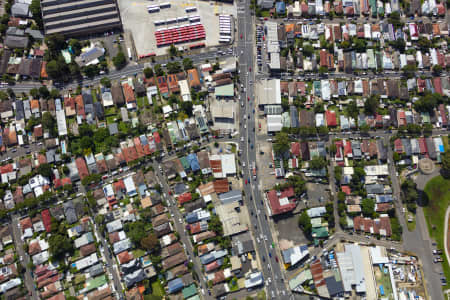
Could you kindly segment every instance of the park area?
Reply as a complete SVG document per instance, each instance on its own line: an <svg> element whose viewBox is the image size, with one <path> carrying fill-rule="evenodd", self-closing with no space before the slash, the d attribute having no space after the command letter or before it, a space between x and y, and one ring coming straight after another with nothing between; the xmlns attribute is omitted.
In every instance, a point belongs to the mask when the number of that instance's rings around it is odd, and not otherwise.
<svg viewBox="0 0 450 300"><path fill-rule="evenodd" d="M424 213L430 235L436 241L438 249L444 250L445 217L447 208L450 204L450 180L445 179L441 176L437 176L429 181L425 187L424 193L427 198L428 204L424 209ZM450 282L450 268L445 254L442 255L444 261L442 264L445 276L447 279L447 283ZM450 288L449 283L443 287L444 290Z"/></svg>

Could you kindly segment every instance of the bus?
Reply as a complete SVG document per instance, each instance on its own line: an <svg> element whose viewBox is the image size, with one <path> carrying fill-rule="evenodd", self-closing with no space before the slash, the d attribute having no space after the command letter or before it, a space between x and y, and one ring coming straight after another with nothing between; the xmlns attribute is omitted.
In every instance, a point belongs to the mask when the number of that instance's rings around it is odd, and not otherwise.
<svg viewBox="0 0 450 300"><path fill-rule="evenodd" d="M185 8L185 10L186 13L192 12L195 12L197 10L196 7L189 7Z"/></svg>
<svg viewBox="0 0 450 300"><path fill-rule="evenodd" d="M219 39L219 43L228 43L232 40L230 38L220 37Z"/></svg>
<svg viewBox="0 0 450 300"><path fill-rule="evenodd" d="M144 54L139 56L139 59L147 58L148 57L152 57L156 56L156 53L152 52L150 53Z"/></svg>
<svg viewBox="0 0 450 300"><path fill-rule="evenodd" d="M195 43L197 44L193 44L189 46L190 49L194 49L201 48L205 47L205 43Z"/></svg>
<svg viewBox="0 0 450 300"><path fill-rule="evenodd" d="M151 13L159 12L161 10L157 7L155 8L148 8L148 12Z"/></svg>
<svg viewBox="0 0 450 300"><path fill-rule="evenodd" d="M170 8L171 6L172 5L168 2L164 2L166 3L161 3L160 6L162 8Z"/></svg>

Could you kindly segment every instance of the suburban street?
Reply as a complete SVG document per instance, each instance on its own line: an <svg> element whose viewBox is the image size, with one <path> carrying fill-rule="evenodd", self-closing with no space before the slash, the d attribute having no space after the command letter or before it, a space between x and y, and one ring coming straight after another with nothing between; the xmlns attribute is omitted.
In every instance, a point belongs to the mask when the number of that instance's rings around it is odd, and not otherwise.
<svg viewBox="0 0 450 300"><path fill-rule="evenodd" d="M166 202L169 211L174 220L174 226L176 230L179 234L180 243L185 246L185 250L188 257L188 260L193 262L193 266L194 270L197 275L200 286L202 290L202 296L206 299L212 299L214 298L205 292L208 290L208 286L206 278L203 275L203 271L201 268L201 264L198 256L195 255L193 250L194 250L190 237L186 230L184 223L184 218L180 212L177 207L177 201L170 196L169 197L169 192L170 188L167 183L165 176L161 171L159 163L154 162L152 165L158 181L162 189L163 198Z"/></svg>
<svg viewBox="0 0 450 300"><path fill-rule="evenodd" d="M19 224L20 216L16 214L11 216L12 219L11 224L11 228L13 237L17 252L21 261L22 266L26 270L24 274L24 281L25 286L30 293L31 291L31 299L35 300L39 300L39 293L36 289L36 287L34 283L34 279L32 274L32 270L28 266L31 259L29 255L24 250L23 246L24 244L21 238L22 234Z"/></svg>

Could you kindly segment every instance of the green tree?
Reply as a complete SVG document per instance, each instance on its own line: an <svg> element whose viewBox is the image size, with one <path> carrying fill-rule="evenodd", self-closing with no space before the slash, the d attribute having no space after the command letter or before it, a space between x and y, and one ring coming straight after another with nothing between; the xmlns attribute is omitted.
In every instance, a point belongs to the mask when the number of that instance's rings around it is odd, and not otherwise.
<svg viewBox="0 0 450 300"><path fill-rule="evenodd" d="M141 239L140 243L141 247L151 252L156 252L159 250L160 246L160 245L159 241L157 237L154 233L151 233L145 237Z"/></svg>
<svg viewBox="0 0 450 300"><path fill-rule="evenodd" d="M312 229L311 220L309 216L306 211L307 210L304 210L299 217L298 222L298 224L304 232L305 234L309 236L311 233Z"/></svg>
<svg viewBox="0 0 450 300"><path fill-rule="evenodd" d="M359 110L358 108L355 100L352 100L346 107L346 111L349 117L351 117L356 120L359 114Z"/></svg>
<svg viewBox="0 0 450 300"><path fill-rule="evenodd" d="M172 44L171 44L168 50L169 51L169 55L173 57L173 56L177 56L178 52L177 48Z"/></svg>
<svg viewBox="0 0 450 300"><path fill-rule="evenodd" d="M169 74L172 74L181 72L181 67L179 63L177 62L168 62L166 67L168 71Z"/></svg>
<svg viewBox="0 0 450 300"><path fill-rule="evenodd" d="M442 156L441 155L442 165L441 172L443 177L447 179L449 179L450 177L450 150L446 150Z"/></svg>
<svg viewBox="0 0 450 300"><path fill-rule="evenodd" d="M309 163L310 168L314 170L320 170L326 167L327 163L325 159L323 157L319 156L316 156L312 158L312 159Z"/></svg>
<svg viewBox="0 0 450 300"><path fill-rule="evenodd" d="M375 211L375 203L373 199L369 198L366 198L361 201L361 210L364 216L367 217L372 217Z"/></svg>
<svg viewBox="0 0 450 300"><path fill-rule="evenodd" d="M210 220L208 224L208 229L215 232L215 233L219 235L223 235L223 227L222 223L217 215L213 215Z"/></svg>
<svg viewBox="0 0 450 300"><path fill-rule="evenodd" d="M49 131L52 136L56 136L57 134L57 125L56 121L50 112L44 112L44 114L42 116L42 125L44 129L49 130Z"/></svg>
<svg viewBox="0 0 450 300"><path fill-rule="evenodd" d="M286 154L289 151L290 147L290 143L288 134L284 132L280 132L276 134L273 146L274 151L277 156L282 156Z"/></svg>
<svg viewBox="0 0 450 300"><path fill-rule="evenodd" d="M30 3L29 9L32 14L34 20L39 28L40 29L42 30L43 28L42 16L41 9L40 1L38 0L32 0L31 5Z"/></svg>
<svg viewBox="0 0 450 300"><path fill-rule="evenodd" d="M442 73L443 69L443 67L441 65L437 64L438 65L434 65L432 69L433 73L433 75L438 76Z"/></svg>
<svg viewBox="0 0 450 300"><path fill-rule="evenodd" d="M50 164L46 163L42 164L40 164L37 169L37 173L38 173L45 177L50 178L51 178L53 174L52 169Z"/></svg>
<svg viewBox="0 0 450 300"><path fill-rule="evenodd" d="M142 71L144 72L144 76L147 78L149 78L153 77L153 69L149 67L147 67Z"/></svg>
<svg viewBox="0 0 450 300"><path fill-rule="evenodd" d="M365 52L367 49L367 44L365 39L357 38L356 37L353 41L355 50L358 52Z"/></svg>
<svg viewBox="0 0 450 300"><path fill-rule="evenodd" d="M39 97L39 90L36 88L32 88L29 92L31 96L35 99L38 99Z"/></svg>
<svg viewBox="0 0 450 300"><path fill-rule="evenodd" d="M50 78L55 78L55 79L60 77L60 71L58 63L56 60L52 60L47 63L46 68L47 73Z"/></svg>
<svg viewBox="0 0 450 300"><path fill-rule="evenodd" d="M67 254L71 255L74 251L73 243L72 242L70 238L65 234L56 233L51 235L48 241L49 245L49 250L53 257L54 258L58 260L63 258L65 254Z"/></svg>
<svg viewBox="0 0 450 300"><path fill-rule="evenodd" d="M193 61L189 58L184 58L182 64L183 62L183 67L185 71L186 71L193 68Z"/></svg>
<svg viewBox="0 0 450 300"><path fill-rule="evenodd" d="M158 76L163 76L164 74L164 70L162 68L160 64L156 64L154 67L154 71L157 77Z"/></svg>
<svg viewBox="0 0 450 300"><path fill-rule="evenodd" d="M312 45L308 44L306 45L304 45L302 49L303 55L305 55L307 57L311 57L314 52L314 49Z"/></svg>
<svg viewBox="0 0 450 300"><path fill-rule="evenodd" d="M324 74L328 72L328 68L323 66L320 66L319 69L319 74L323 75Z"/></svg>
<svg viewBox="0 0 450 300"><path fill-rule="evenodd" d="M134 244L138 245L143 238L147 236L145 229L145 225L143 221L137 221L132 223L126 224L124 228L127 233L127 235Z"/></svg>
<svg viewBox="0 0 450 300"><path fill-rule="evenodd" d="M367 115L374 115L376 112L379 104L379 100L377 96L371 96L365 101L364 106L364 110Z"/></svg>
<svg viewBox="0 0 450 300"><path fill-rule="evenodd" d="M75 56L79 56L81 53L81 51L82 47L80 42L78 41L80 40L74 39L73 38L69 40L68 44L73 52Z"/></svg>
<svg viewBox="0 0 450 300"><path fill-rule="evenodd" d="M124 53L122 52L124 51L119 51L117 55L112 59L113 63L117 70L118 69L122 69L126 64L126 58Z"/></svg>
<svg viewBox="0 0 450 300"><path fill-rule="evenodd" d="M402 71L405 77L407 78L411 78L415 77L417 69L418 68L414 65L412 64L408 64L402 68Z"/></svg>
<svg viewBox="0 0 450 300"><path fill-rule="evenodd" d="M109 78L107 77L103 77L100 81L101 84L106 87L109 88L111 87L111 82Z"/></svg>

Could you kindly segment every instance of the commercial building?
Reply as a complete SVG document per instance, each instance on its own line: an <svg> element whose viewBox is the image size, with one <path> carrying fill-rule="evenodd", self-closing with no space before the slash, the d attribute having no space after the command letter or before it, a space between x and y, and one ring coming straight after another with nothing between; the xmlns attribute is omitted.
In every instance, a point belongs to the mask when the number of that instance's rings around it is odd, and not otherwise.
<svg viewBox="0 0 450 300"><path fill-rule="evenodd" d="M42 17L44 24L44 28L46 35L59 33L68 36L86 35L98 32L120 30L122 26L118 8L115 0L81 0L67 2L63 0L43 0L41 3Z"/></svg>

